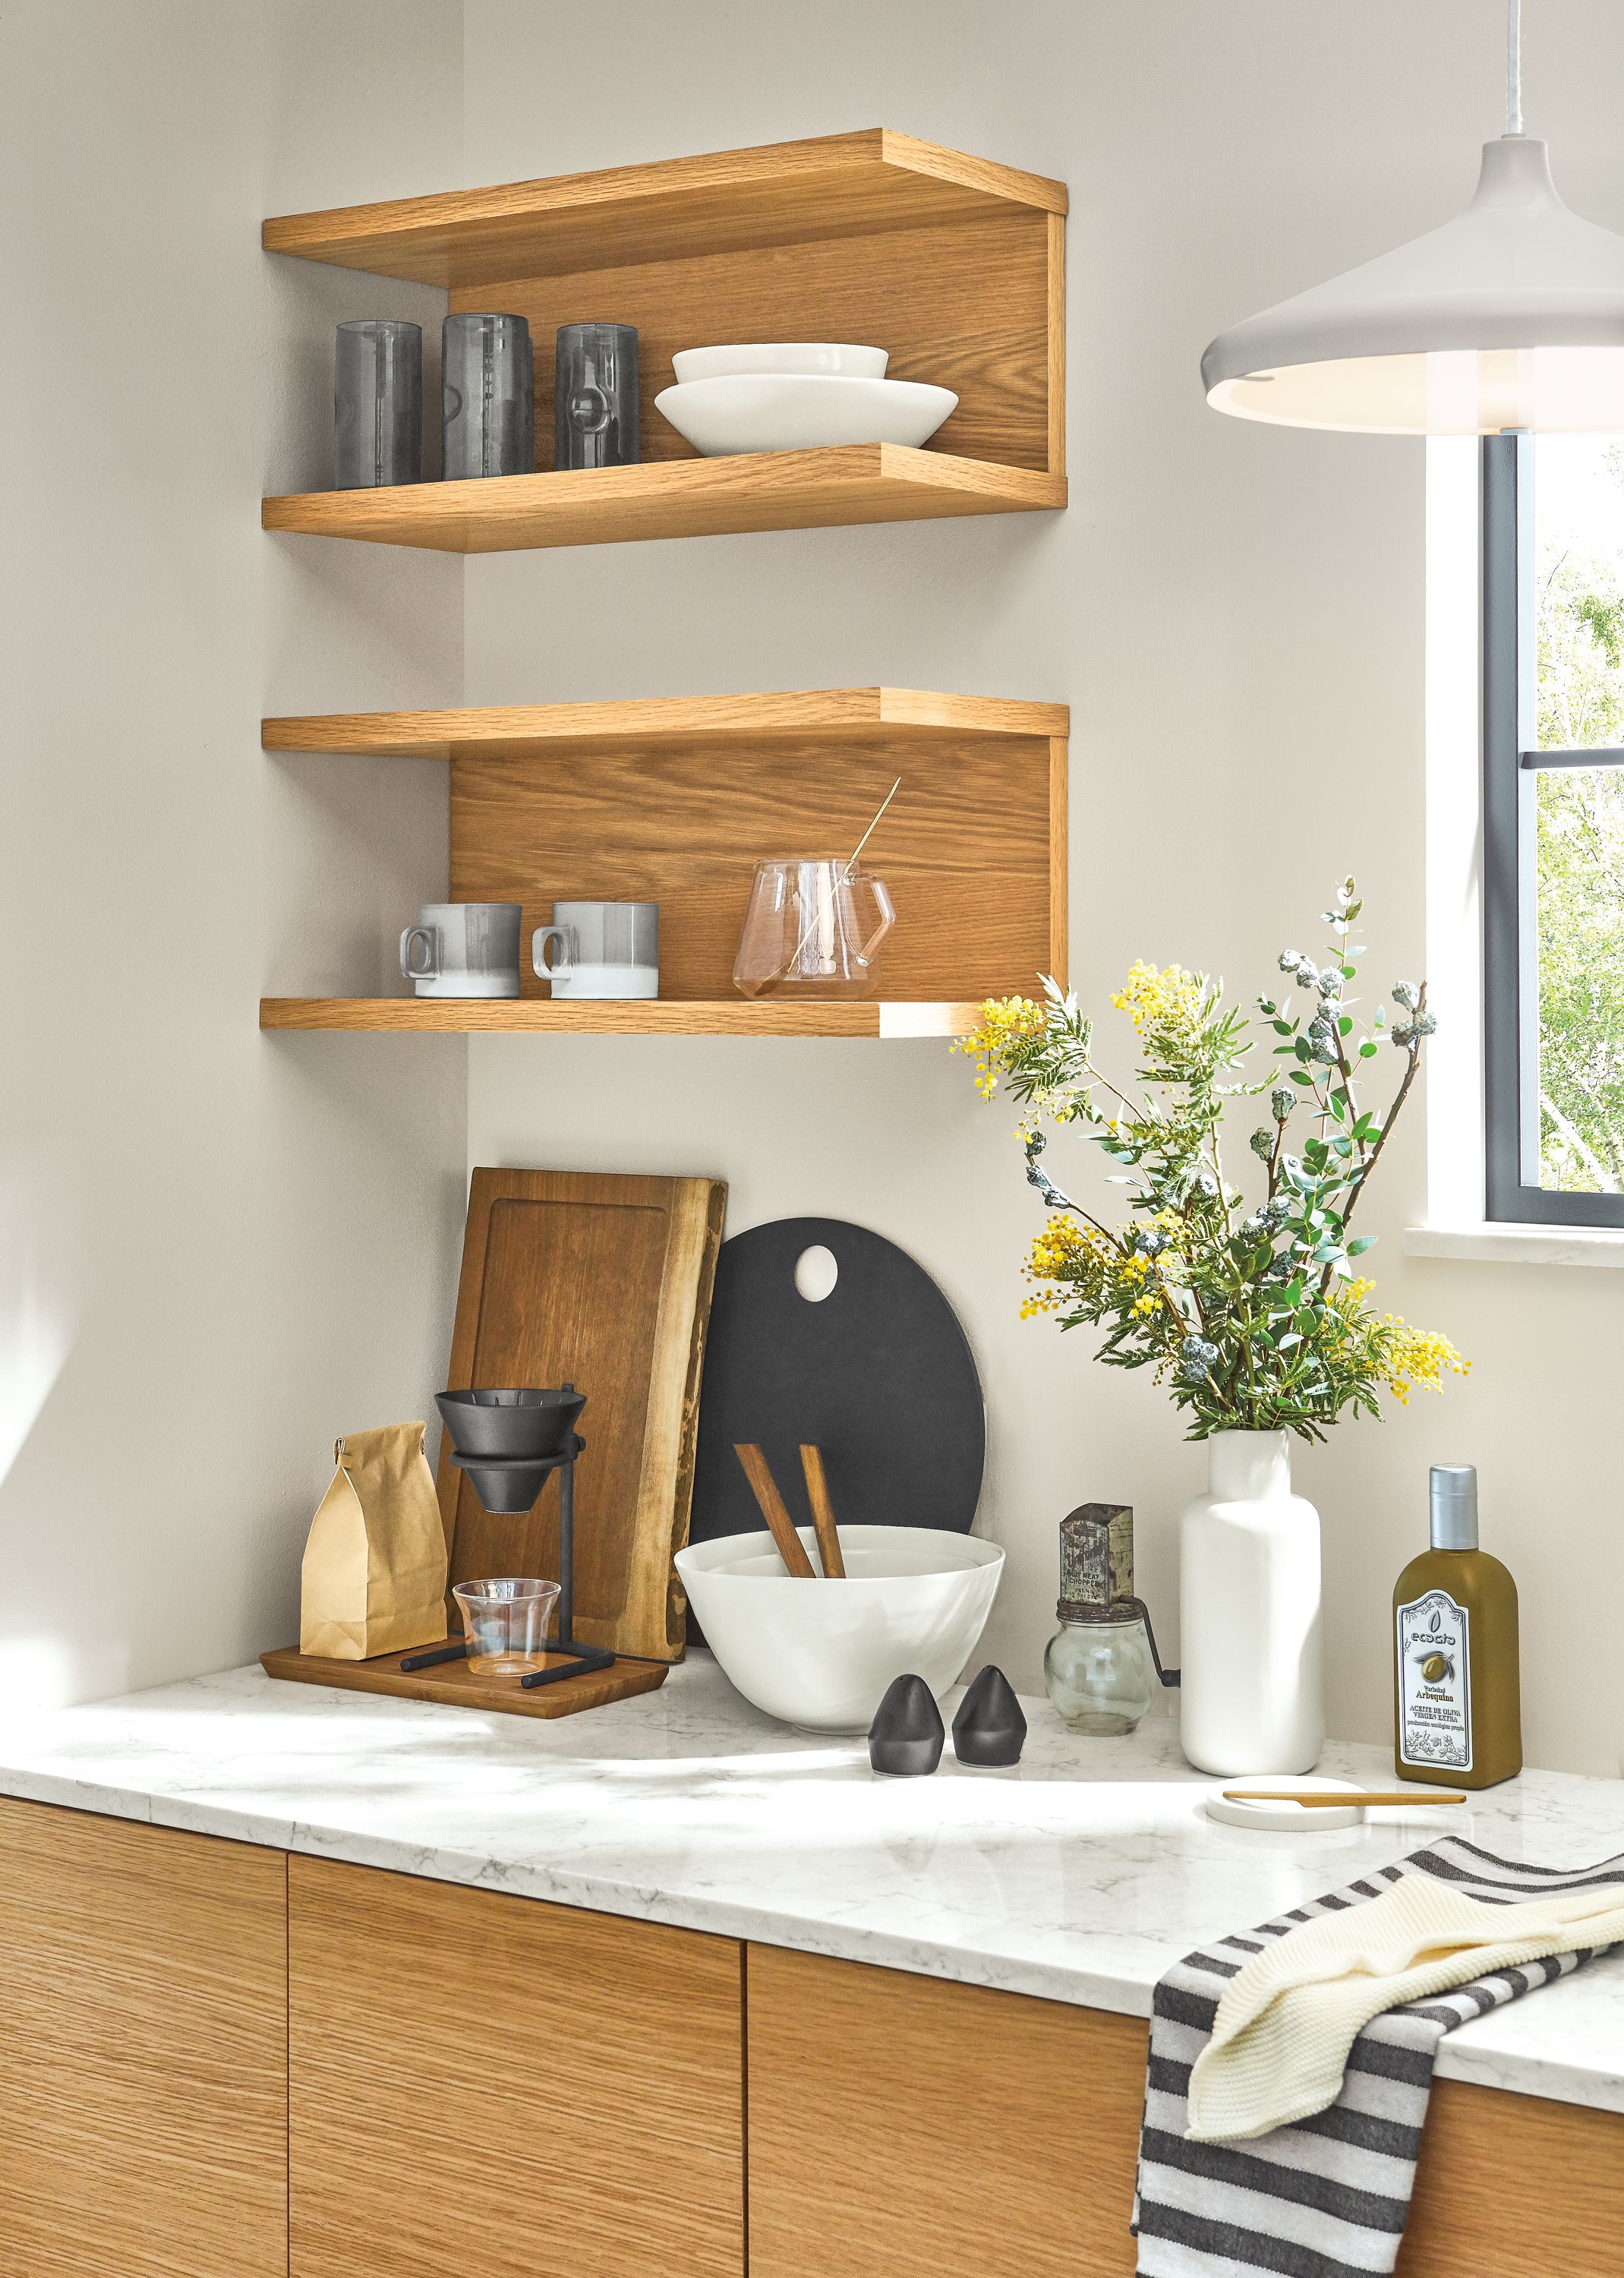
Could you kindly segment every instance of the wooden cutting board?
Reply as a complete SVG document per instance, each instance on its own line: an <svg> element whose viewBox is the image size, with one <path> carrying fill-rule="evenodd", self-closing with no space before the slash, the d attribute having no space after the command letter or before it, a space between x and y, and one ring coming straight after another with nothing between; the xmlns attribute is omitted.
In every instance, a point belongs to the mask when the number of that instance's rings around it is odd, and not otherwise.
<svg viewBox="0 0 1624 2278"><path fill-rule="evenodd" d="M447 1387L574 1385L588 1397L578 1427L588 1444L576 1464L575 1631L581 1641L665 1663L682 1657L685 1606L670 1561L689 1534L701 1368L727 1190L720 1180L478 1168L473 1173ZM453 1582L498 1575L558 1575L558 1487L555 1475L530 1514L510 1517L486 1514L443 1438L437 1480Z"/></svg>

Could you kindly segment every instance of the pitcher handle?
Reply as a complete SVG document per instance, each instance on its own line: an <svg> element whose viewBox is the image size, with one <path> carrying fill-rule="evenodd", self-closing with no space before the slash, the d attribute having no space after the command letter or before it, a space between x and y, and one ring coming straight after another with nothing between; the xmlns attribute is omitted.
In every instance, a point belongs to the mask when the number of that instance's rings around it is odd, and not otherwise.
<svg viewBox="0 0 1624 2278"><path fill-rule="evenodd" d="M880 921L861 948L859 955L864 963L871 962L875 950L895 923L896 913L888 891L882 880L874 876L860 874L854 883L867 889L873 897L880 914Z"/></svg>

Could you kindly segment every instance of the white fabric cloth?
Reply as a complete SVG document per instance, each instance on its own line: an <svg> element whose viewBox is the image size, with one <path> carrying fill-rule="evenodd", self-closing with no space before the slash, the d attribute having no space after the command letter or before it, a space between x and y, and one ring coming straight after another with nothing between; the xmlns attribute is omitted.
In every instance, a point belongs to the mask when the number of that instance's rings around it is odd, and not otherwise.
<svg viewBox="0 0 1624 2278"><path fill-rule="evenodd" d="M1341 2092L1351 2045L1362 2027L1381 2013L1498 1971L1558 1953L1624 1940L1624 1895L1617 1887L1564 1892L1518 1905L1487 1904L1426 1875L1408 1876L1369 1903L1304 1922L1246 1963L1221 1994L1212 2036L1192 2067L1187 2137L1195 2141L1243 2142L1327 2109Z"/></svg>

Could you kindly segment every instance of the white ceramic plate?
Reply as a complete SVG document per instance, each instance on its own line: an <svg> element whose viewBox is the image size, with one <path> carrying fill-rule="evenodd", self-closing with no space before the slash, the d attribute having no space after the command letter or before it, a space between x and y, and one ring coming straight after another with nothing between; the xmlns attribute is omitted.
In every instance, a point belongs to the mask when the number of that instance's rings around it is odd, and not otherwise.
<svg viewBox="0 0 1624 2278"><path fill-rule="evenodd" d="M850 1525L840 1528L847 1576L842 1581L789 1577L766 1533L716 1539L676 1551L675 1565L714 1656L738 1692L769 1715L807 1730L865 1732L890 1682L905 1672L918 1673L938 1697L958 1678L977 1646L998 1586L1005 1555L999 1546L959 1533L909 1527ZM809 1528L801 1536L815 1567L818 1563L814 1535Z"/></svg>
<svg viewBox="0 0 1624 2278"><path fill-rule="evenodd" d="M923 444L956 409L959 398L951 391L926 384L819 374L763 373L716 378L678 385L658 394L655 406L684 439L706 456L887 442L914 447Z"/></svg>
<svg viewBox="0 0 1624 2278"><path fill-rule="evenodd" d="M1224 1782L1206 1795L1205 1808L1208 1816L1225 1823L1248 1828L1300 1834L1328 1831L1363 1823L1366 1808L1358 1805L1306 1808L1292 1803L1229 1801L1224 1797L1223 1787L1296 1788L1316 1792L1350 1789L1355 1785L1346 1780L1309 1776L1245 1775Z"/></svg>
<svg viewBox="0 0 1624 2278"><path fill-rule="evenodd" d="M752 373L774 372L808 375L825 374L875 378L884 378L888 357L884 348L843 343L815 342L782 342L704 347L675 353L672 361L677 383L690 383L709 378Z"/></svg>

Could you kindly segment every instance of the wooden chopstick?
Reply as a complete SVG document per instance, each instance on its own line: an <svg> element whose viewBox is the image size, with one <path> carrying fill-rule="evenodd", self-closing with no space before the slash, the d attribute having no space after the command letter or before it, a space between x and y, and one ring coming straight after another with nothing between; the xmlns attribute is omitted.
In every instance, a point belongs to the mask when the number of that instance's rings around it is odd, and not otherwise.
<svg viewBox="0 0 1624 2278"><path fill-rule="evenodd" d="M801 1443L799 1452L825 1579L845 1579L845 1566L820 1447L815 1444Z"/></svg>
<svg viewBox="0 0 1624 2278"><path fill-rule="evenodd" d="M800 1579L817 1579L815 1571L780 1494L760 1446L754 1443L734 1443L736 1451L788 1573Z"/></svg>
<svg viewBox="0 0 1624 2278"><path fill-rule="evenodd" d="M1403 1791L1256 1791L1223 1790L1224 1800L1293 1802L1306 1808L1335 1808L1350 1805L1373 1807L1421 1804L1460 1805L1469 1800L1463 1793L1413 1788Z"/></svg>

